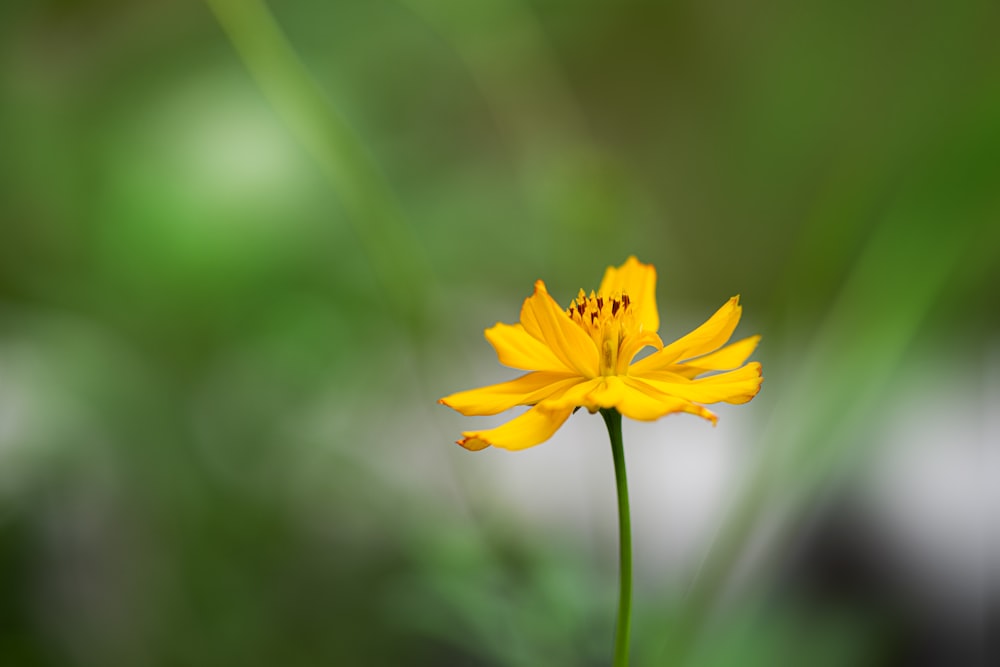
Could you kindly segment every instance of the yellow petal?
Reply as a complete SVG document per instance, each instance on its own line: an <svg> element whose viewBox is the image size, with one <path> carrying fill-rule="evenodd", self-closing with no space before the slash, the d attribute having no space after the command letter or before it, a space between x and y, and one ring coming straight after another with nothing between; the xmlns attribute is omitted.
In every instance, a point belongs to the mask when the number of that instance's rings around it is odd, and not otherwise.
<svg viewBox="0 0 1000 667"><path fill-rule="evenodd" d="M734 296L725 304L705 323L676 341L666 346L661 350L648 356L629 367L629 374L639 376L646 372L663 369L677 361L705 355L718 349L730 338L740 319L742 309L739 303L739 296Z"/></svg>
<svg viewBox="0 0 1000 667"><path fill-rule="evenodd" d="M592 397L600 402L602 407L613 407L628 418L645 421L652 421L671 413L686 412L698 415L715 423L717 419L715 415L705 408L682 398L665 394L635 378L618 376L607 378L608 381L604 387L592 393Z"/></svg>
<svg viewBox="0 0 1000 667"><path fill-rule="evenodd" d="M644 331L637 335L626 337L622 344L619 354L617 366L617 370L618 374L625 374L629 364L639 351L648 346L654 347L658 350L663 349L663 344L658 334L652 331L646 332Z"/></svg>
<svg viewBox="0 0 1000 667"><path fill-rule="evenodd" d="M690 412L714 421L716 417L706 409L681 398L664 394L633 378L618 376L610 376L598 378L572 388L562 396L551 401L552 406L564 402L576 405L588 405L594 410L601 408L616 408L624 415L633 419L651 421L673 412Z"/></svg>
<svg viewBox="0 0 1000 667"><path fill-rule="evenodd" d="M751 362L744 367L731 371L693 380L665 371L651 371L637 378L657 390L672 396L700 403L715 403L724 401L730 403L745 403L752 399L759 391L762 380L761 365L757 362Z"/></svg>
<svg viewBox="0 0 1000 667"><path fill-rule="evenodd" d="M592 377L598 374L599 360L597 348L593 340L580 326L573 322L563 309L549 296L543 281L536 281L534 294L524 301L521 312L521 323L525 330L548 347L561 362L584 377Z"/></svg>
<svg viewBox="0 0 1000 667"><path fill-rule="evenodd" d="M624 292L628 294L637 319L641 324L644 331L656 332L660 326L655 296L656 280L656 272L653 266L639 262L636 257L630 256L619 268L608 266L598 292L608 295Z"/></svg>
<svg viewBox="0 0 1000 667"><path fill-rule="evenodd" d="M627 388L621 378L617 376L603 377L598 384L588 393L588 398L595 408L613 408L618 406L624 398L626 394Z"/></svg>
<svg viewBox="0 0 1000 667"><path fill-rule="evenodd" d="M755 350L761 338L758 334L726 346L715 352L664 369L688 378L692 378L710 371L731 370L739 367L744 364L749 357Z"/></svg>
<svg viewBox="0 0 1000 667"><path fill-rule="evenodd" d="M569 367L557 358L551 349L542 342L527 332L521 324L510 325L498 322L495 326L485 331L485 336L488 341L496 350L500 363L513 368L524 370L563 371L570 371Z"/></svg>
<svg viewBox="0 0 1000 667"><path fill-rule="evenodd" d="M550 438L572 413L572 408L554 410L539 406L535 406L523 414L498 427L489 430L464 432L462 440L458 441L459 445L474 451L490 446L513 450L524 449L541 443Z"/></svg>
<svg viewBox="0 0 1000 667"><path fill-rule="evenodd" d="M561 392L584 380L578 376L566 373L542 372L529 373L513 380L481 388L455 393L439 400L440 403L456 410L466 416L497 414L518 405L533 405L553 394Z"/></svg>
<svg viewBox="0 0 1000 667"><path fill-rule="evenodd" d="M601 406L594 402L591 397L591 393L600 387L608 378L604 377L599 377L583 381L569 387L563 391L553 394L543 401L543 406L554 410L581 407L585 407L589 410L595 410Z"/></svg>

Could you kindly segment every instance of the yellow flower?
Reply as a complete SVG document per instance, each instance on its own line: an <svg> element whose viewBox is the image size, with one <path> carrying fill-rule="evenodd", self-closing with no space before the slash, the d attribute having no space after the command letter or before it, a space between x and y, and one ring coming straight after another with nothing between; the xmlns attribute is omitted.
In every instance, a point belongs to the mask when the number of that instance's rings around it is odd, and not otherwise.
<svg viewBox="0 0 1000 667"><path fill-rule="evenodd" d="M658 334L659 320L655 297L656 269L630 257L620 268L608 267L598 291L587 296L583 290L565 311L552 299L541 280L536 282L534 293L523 302L518 325L498 324L484 332L503 365L531 372L507 382L453 394L438 401L467 416L496 414L521 404L532 408L497 428L465 432L458 444L473 451L492 446L513 450L522 449L544 442L560 427L577 407L586 407L591 413L612 407L628 418L650 421L674 412L690 412L716 423L717 416L700 404L749 402L758 392L763 378L759 362L745 363L756 347L760 337L756 335L722 347L728 341L742 316L738 296L730 299L707 322L665 347ZM633 361L638 352L648 346L656 349L646 357Z"/></svg>

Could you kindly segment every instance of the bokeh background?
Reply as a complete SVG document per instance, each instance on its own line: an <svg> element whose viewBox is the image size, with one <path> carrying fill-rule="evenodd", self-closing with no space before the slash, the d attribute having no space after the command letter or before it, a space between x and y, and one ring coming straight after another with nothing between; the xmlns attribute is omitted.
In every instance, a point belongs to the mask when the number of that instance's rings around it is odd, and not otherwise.
<svg viewBox="0 0 1000 667"><path fill-rule="evenodd" d="M537 277L565 302L631 253L657 266L664 338L682 335L738 292L746 309L738 335L763 334L764 391L749 405L722 409L717 429L689 415L626 426L637 552L634 665L986 665L1000 662L1000 156L1000 6L991 1L772 3L507 0L210 1L6 0L0 17L0 665L338 665L573 666L609 663L617 578L613 473L602 420L580 412L549 443L525 452L466 452L450 443L473 422L434 403L444 394L508 378L481 335L496 320L513 321Z"/></svg>

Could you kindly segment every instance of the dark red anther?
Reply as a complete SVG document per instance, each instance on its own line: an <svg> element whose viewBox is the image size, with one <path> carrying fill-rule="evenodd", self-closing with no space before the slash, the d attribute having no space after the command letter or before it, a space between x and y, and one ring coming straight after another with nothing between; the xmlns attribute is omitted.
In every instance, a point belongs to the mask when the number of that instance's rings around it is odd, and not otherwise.
<svg viewBox="0 0 1000 667"><path fill-rule="evenodd" d="M598 296L596 299L597 305L599 311L603 309L603 297Z"/></svg>
<svg viewBox="0 0 1000 667"><path fill-rule="evenodd" d="M623 293L622 295L622 299L623 307L627 309L629 307L630 303L630 299L628 295Z"/></svg>
<svg viewBox="0 0 1000 667"><path fill-rule="evenodd" d="M613 299L612 302L612 316L616 315L621 305L621 304L617 299Z"/></svg>

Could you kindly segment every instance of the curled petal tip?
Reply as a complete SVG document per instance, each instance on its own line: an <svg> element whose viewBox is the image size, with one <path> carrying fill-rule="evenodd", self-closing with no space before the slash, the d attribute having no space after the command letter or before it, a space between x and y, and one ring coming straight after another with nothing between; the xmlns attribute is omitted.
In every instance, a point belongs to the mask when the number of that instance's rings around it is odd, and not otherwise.
<svg viewBox="0 0 1000 667"><path fill-rule="evenodd" d="M718 415L710 410L701 406L695 406L700 409L694 413L698 415L711 422L712 426L716 427L718 423Z"/></svg>
<svg viewBox="0 0 1000 667"><path fill-rule="evenodd" d="M479 438L471 437L466 437L455 442L456 444L470 451L480 451L490 446L488 442Z"/></svg>

